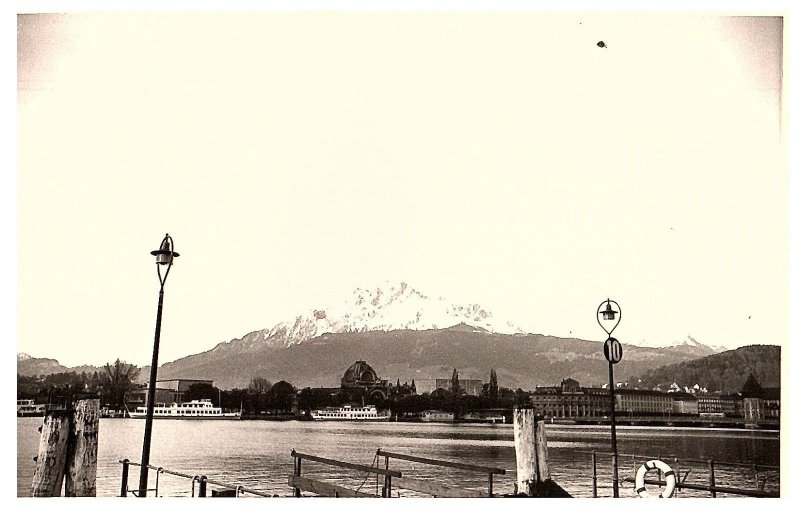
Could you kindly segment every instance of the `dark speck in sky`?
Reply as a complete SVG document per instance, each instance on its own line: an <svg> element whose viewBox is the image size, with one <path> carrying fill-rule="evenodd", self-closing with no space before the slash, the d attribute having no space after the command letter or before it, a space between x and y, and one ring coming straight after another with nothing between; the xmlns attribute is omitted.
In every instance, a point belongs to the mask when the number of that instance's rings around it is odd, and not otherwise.
<svg viewBox="0 0 800 509"><path fill-rule="evenodd" d="M603 48L607 48L607 45L603 42L605 41L599 41L597 44L598 47Z"/></svg>

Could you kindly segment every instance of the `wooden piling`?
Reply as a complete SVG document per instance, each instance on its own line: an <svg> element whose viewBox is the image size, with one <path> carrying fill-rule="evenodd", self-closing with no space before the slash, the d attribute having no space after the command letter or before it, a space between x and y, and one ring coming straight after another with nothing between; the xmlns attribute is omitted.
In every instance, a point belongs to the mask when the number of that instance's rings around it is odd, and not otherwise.
<svg viewBox="0 0 800 509"><path fill-rule="evenodd" d="M31 492L31 497L55 497L60 496L62 488L67 455L71 411L52 411L45 416L42 428L37 458L37 464L32 483Z"/></svg>
<svg viewBox="0 0 800 509"><path fill-rule="evenodd" d="M517 479L515 493L532 495L534 487L539 480L538 473L535 437L535 413L532 407L515 407L513 415L514 419L514 439L516 455L516 465Z"/></svg>
<svg viewBox="0 0 800 509"><path fill-rule="evenodd" d="M517 482L515 486L515 496L550 497L571 497L568 493L550 478L545 427L544 419L536 416L533 408L528 406L516 406L514 410L514 432L517 472Z"/></svg>
<svg viewBox="0 0 800 509"><path fill-rule="evenodd" d="M535 431L534 436L536 455L537 460L536 461L538 476L538 480L541 482L550 479L549 463L548 458L548 451L544 420L540 418L535 420Z"/></svg>
<svg viewBox="0 0 800 509"><path fill-rule="evenodd" d="M70 429L68 455L66 466L65 497L96 497L96 483L97 461L99 418L99 399L83 399L76 402L73 418L73 423Z"/></svg>

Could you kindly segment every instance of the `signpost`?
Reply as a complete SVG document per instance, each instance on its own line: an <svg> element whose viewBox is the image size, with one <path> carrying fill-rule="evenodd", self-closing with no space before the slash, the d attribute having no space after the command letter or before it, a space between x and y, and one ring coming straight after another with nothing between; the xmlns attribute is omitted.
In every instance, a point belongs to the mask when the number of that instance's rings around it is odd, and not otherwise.
<svg viewBox="0 0 800 509"><path fill-rule="evenodd" d="M616 364L621 360L622 356L622 347L618 340L610 336L604 343L604 355L607 360L610 364Z"/></svg>
<svg viewBox="0 0 800 509"><path fill-rule="evenodd" d="M603 330L607 332L608 336L603 348L605 358L608 362L609 382L609 389L611 408L611 435L612 457L612 486L614 499L619 497L618 459L616 437L616 421L614 387L613 366L622 359L623 351L622 346L619 341L610 335L618 325L621 320L621 309L615 301L608 299L598 307L597 316L597 320ZM605 328L600 320L601 313L604 320L609 321L615 320L614 326L609 330ZM612 309L611 302L616 306L617 310ZM605 303L605 310L600 311ZM619 313L619 317L615 316Z"/></svg>

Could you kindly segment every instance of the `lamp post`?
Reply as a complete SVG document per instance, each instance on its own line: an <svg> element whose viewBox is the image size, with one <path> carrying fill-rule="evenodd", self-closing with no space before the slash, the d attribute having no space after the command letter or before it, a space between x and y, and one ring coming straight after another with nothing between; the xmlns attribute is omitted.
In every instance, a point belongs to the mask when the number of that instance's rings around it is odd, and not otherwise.
<svg viewBox="0 0 800 509"><path fill-rule="evenodd" d="M621 320L621 308L615 301L609 299L601 303L597 311L597 320L602 329L609 335L604 344L604 354L608 362L609 384L609 388L611 407L611 436L612 458L612 483L613 497L618 499L619 495L618 460L616 434L616 420L614 386L613 365L619 362L622 357L622 348L620 342L611 336ZM604 321L614 321L614 326L609 330L601 323L600 315L602 315ZM612 308L612 302L616 308L616 310ZM605 305L605 309L601 308ZM615 316L619 313L619 317Z"/></svg>
<svg viewBox="0 0 800 509"><path fill-rule="evenodd" d="M160 287L152 358L147 400L147 409L142 453L140 477L138 496L143 497L147 495L150 449L155 400L159 345L164 292L164 286L174 259L180 255L174 251L174 244L172 239L167 233L162 241L159 249L150 253L156 257L157 271L160 283ZM163 266L167 267L162 277L161 271Z"/></svg>

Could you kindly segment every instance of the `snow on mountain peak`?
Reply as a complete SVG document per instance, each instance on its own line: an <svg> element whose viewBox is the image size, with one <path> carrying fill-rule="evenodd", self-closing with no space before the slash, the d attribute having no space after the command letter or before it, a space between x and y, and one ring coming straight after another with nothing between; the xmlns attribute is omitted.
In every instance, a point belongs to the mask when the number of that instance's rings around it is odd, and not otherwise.
<svg viewBox="0 0 800 509"><path fill-rule="evenodd" d="M491 313L477 304L463 305L452 304L440 297L436 298L429 297L402 282L398 285L388 283L376 288L358 288L340 304L325 309L315 308L289 322L282 322L269 329L250 334L245 338L265 340L275 346L289 346L328 333L371 331L385 331L406 329L417 330L442 329L462 323L497 333L513 334L524 332L512 324L495 319Z"/></svg>
<svg viewBox="0 0 800 509"><path fill-rule="evenodd" d="M695 348L707 349L716 353L727 351L727 348L719 346L705 344L701 342L689 335L684 339L678 339L668 343L654 344L648 340L644 339L632 340L627 341L632 345L644 347L659 348L682 348L686 347Z"/></svg>

